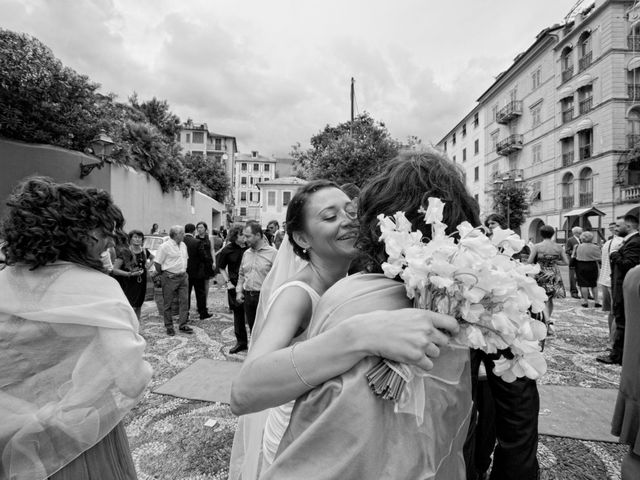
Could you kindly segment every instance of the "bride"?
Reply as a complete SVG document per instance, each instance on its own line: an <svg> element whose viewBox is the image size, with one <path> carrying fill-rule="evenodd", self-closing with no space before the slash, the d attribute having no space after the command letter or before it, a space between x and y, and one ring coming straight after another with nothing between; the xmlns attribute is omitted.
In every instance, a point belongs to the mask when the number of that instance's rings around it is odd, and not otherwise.
<svg viewBox="0 0 640 480"><path fill-rule="evenodd" d="M367 384L366 373L384 357L389 358L385 352L369 354L348 370L298 398L287 429L281 440L275 460L260 478L282 480L307 478L320 479L421 479L456 480L465 478L463 451L471 410L471 381L468 349L438 341L439 357L428 350L434 365L429 374L414 377L410 392L396 408L394 402L376 397ZM387 258L384 244L379 241L378 214L392 215L402 209L414 227L421 230L427 239L431 232L419 210L430 196L445 200L444 220L451 234L457 225L466 220L479 225L477 204L469 194L456 167L435 151L402 153L364 188L359 198L360 235L358 245L369 258L374 272L381 272L381 265ZM403 284L378 273L349 276L337 282L321 298L308 329L308 344L341 328L355 315L367 319L370 312L380 309L393 310L411 306ZM363 337L376 330L376 326L365 321L357 333ZM306 363L302 372L310 377L316 368ZM332 354L337 357L343 355L342 345L336 345ZM320 383L320 377L312 377L312 382Z"/></svg>
<svg viewBox="0 0 640 480"><path fill-rule="evenodd" d="M358 253L355 244L358 231L354 207L349 198L332 182L321 180L311 182L300 188L289 204L286 220L288 234L282 244L271 271L263 285L250 350L241 371L232 384L231 407L235 414L241 415L232 450L229 479L254 480L273 462L283 434L288 424L294 400L318 385L347 371L367 357L378 356L417 365L427 370L433 367L432 359L438 356L439 348L448 343L448 337L438 329L456 330L457 326L453 318L427 311L406 308L390 313L384 304L376 311L355 314L335 328L307 340L307 328L322 294L337 281L346 276L350 262Z"/></svg>

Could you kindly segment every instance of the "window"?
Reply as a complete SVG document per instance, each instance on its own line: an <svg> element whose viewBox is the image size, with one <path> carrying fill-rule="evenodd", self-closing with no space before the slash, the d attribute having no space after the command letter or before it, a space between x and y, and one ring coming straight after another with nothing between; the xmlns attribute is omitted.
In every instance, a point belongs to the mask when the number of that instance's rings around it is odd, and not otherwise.
<svg viewBox="0 0 640 480"><path fill-rule="evenodd" d="M477 155L479 152L479 139L476 139L474 142L474 155Z"/></svg>
<svg viewBox="0 0 640 480"><path fill-rule="evenodd" d="M467 132L466 131L466 123L462 125L462 136L465 137Z"/></svg>
<svg viewBox="0 0 640 480"><path fill-rule="evenodd" d="M574 161L574 138L572 136L561 139L561 143L562 161L562 166L565 167L571 165Z"/></svg>
<svg viewBox="0 0 640 480"><path fill-rule="evenodd" d="M532 90L533 90L537 89L540 85L541 81L541 70L539 66L532 74Z"/></svg>
<svg viewBox="0 0 640 480"><path fill-rule="evenodd" d="M498 142L499 131L496 131L491 134L491 146L492 150L490 151L496 151Z"/></svg>
<svg viewBox="0 0 640 480"><path fill-rule="evenodd" d="M531 108L532 122L532 128L534 128L540 125L541 123L541 108L542 106L543 105L539 104Z"/></svg>
<svg viewBox="0 0 640 480"><path fill-rule="evenodd" d="M454 154L452 158L453 163L456 163L456 157Z"/></svg>
<svg viewBox="0 0 640 480"><path fill-rule="evenodd" d="M452 138L452 145L454 145L455 147L456 143L456 133L453 133Z"/></svg>
<svg viewBox="0 0 640 480"><path fill-rule="evenodd" d="M259 172L260 170L260 164L258 163L254 163L253 166L253 171L255 172Z"/></svg>
<svg viewBox="0 0 640 480"><path fill-rule="evenodd" d="M629 113L627 121L627 147L630 149L640 145L640 110L634 107Z"/></svg>
<svg viewBox="0 0 640 480"><path fill-rule="evenodd" d="M479 114L477 111L475 114L474 112L473 124L474 128L477 128L479 125Z"/></svg>
<svg viewBox="0 0 640 480"><path fill-rule="evenodd" d="M254 177L250 177L250 183L252 186L255 182L255 178Z"/></svg>
<svg viewBox="0 0 640 480"><path fill-rule="evenodd" d="M542 146L541 144L537 144L533 146L532 151L532 157L533 155L532 163L534 164L541 163L542 159Z"/></svg>
<svg viewBox="0 0 640 480"><path fill-rule="evenodd" d="M242 202L246 202L247 198L247 193L246 191L242 191L241 193L240 191L240 201Z"/></svg>
<svg viewBox="0 0 640 480"><path fill-rule="evenodd" d="M533 182L531 187L532 191L531 198L531 202L541 201L541 188L542 184L541 181L535 181L537 182Z"/></svg>
<svg viewBox="0 0 640 480"><path fill-rule="evenodd" d="M268 206L275 206L276 202L276 192L274 191L268 191L267 194L267 202Z"/></svg>
<svg viewBox="0 0 640 480"><path fill-rule="evenodd" d="M561 103L562 119L562 123L566 123L572 120L574 116L573 114L574 110L574 106L573 105L574 101L573 96L562 98Z"/></svg>
<svg viewBox="0 0 640 480"><path fill-rule="evenodd" d="M579 108L579 112L581 115L587 113L592 109L593 103L593 90L592 85L586 85L578 90Z"/></svg>
<svg viewBox="0 0 640 480"><path fill-rule="evenodd" d="M247 163L241 163L241 171L247 171Z"/></svg>
<svg viewBox="0 0 640 480"><path fill-rule="evenodd" d="M250 195L250 202L259 202L260 200L260 192L251 192Z"/></svg>
<svg viewBox="0 0 640 480"><path fill-rule="evenodd" d="M254 151L250 152L252 153L252 158L257 158L258 154L258 151Z"/></svg>
<svg viewBox="0 0 640 480"><path fill-rule="evenodd" d="M578 132L579 150L579 160L590 158L592 155L592 129L589 128Z"/></svg>
<svg viewBox="0 0 640 480"><path fill-rule="evenodd" d="M247 208L245 207L241 207L240 210L240 216L244 217L245 216L247 215Z"/></svg>
<svg viewBox="0 0 640 480"><path fill-rule="evenodd" d="M185 143L191 143L191 134L189 133L185 133Z"/></svg>
<svg viewBox="0 0 640 480"><path fill-rule="evenodd" d="M264 164L264 172L269 172L270 170L270 165L268 164Z"/></svg>
<svg viewBox="0 0 640 480"><path fill-rule="evenodd" d="M287 206L289 204L291 197L291 192L289 191L284 191L283 194L283 206Z"/></svg>
<svg viewBox="0 0 640 480"><path fill-rule="evenodd" d="M579 206L583 207L586 206L591 206L593 202L593 174L591 168L586 167L580 172L579 185Z"/></svg>
<svg viewBox="0 0 640 480"><path fill-rule="evenodd" d="M474 181L479 181L479 166L476 166L474 169Z"/></svg>
<svg viewBox="0 0 640 480"><path fill-rule="evenodd" d="M493 106L491 112L491 118L494 123L497 119L498 106L497 104Z"/></svg>
<svg viewBox="0 0 640 480"><path fill-rule="evenodd" d="M584 32L581 36L578 41L579 64L579 72L584 70L591 65L592 59L591 41L591 37L590 32Z"/></svg>
<svg viewBox="0 0 640 480"><path fill-rule="evenodd" d="M218 138L216 138L215 141L215 150L222 150L222 139Z"/></svg>
<svg viewBox="0 0 640 480"><path fill-rule="evenodd" d="M193 137L193 143L197 143L200 144L204 143L204 132L193 132L192 139Z"/></svg>
<svg viewBox="0 0 640 480"><path fill-rule="evenodd" d="M241 185L246 185L247 183L247 177L243 176L241 178Z"/></svg>
<svg viewBox="0 0 640 480"><path fill-rule="evenodd" d="M574 204L574 177L570 172L564 175L562 182L562 205L563 209L569 209L573 208Z"/></svg>
<svg viewBox="0 0 640 480"><path fill-rule="evenodd" d="M267 178L266 176L264 179L265 182L269 180L268 176Z"/></svg>
<svg viewBox="0 0 640 480"><path fill-rule="evenodd" d="M466 153L466 149L465 147L462 151L462 161L465 162L466 162L467 157Z"/></svg>
<svg viewBox="0 0 640 480"><path fill-rule="evenodd" d="M572 47L565 47L561 54L561 63L562 81L564 82L572 78L574 69L572 57Z"/></svg>

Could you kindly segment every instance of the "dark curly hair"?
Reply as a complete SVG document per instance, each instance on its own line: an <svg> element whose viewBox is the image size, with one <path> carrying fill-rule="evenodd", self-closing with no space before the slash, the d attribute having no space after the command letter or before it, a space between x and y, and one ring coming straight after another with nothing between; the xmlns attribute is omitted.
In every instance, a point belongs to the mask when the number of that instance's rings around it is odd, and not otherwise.
<svg viewBox="0 0 640 480"><path fill-rule="evenodd" d="M68 261L102 271L102 261L91 254L89 246L93 240L89 234L91 230L99 229L105 236L114 238L118 244L128 238L123 230L124 220L122 212L113 202L109 192L93 188L83 188L71 183L55 183L51 178L35 176L28 178L19 184L7 201L7 213L0 228L0 236L7 242L1 247L8 265L23 263L34 269L60 260Z"/></svg>
<svg viewBox="0 0 640 480"><path fill-rule="evenodd" d="M501 215L496 213L492 213L486 217L484 224L488 229L489 225L489 222L494 221L499 224L500 228L505 229L509 228L508 227L507 222L505 217Z"/></svg>
<svg viewBox="0 0 640 480"><path fill-rule="evenodd" d="M389 216L403 210L414 229L419 229L427 239L431 239L431 227L424 223L424 215L418 211L421 207L427 208L429 197L437 197L445 202L443 222L447 224L447 234L455 232L457 225L467 220L474 226L480 225L478 204L466 189L460 170L445 157L435 150L423 151L410 150L401 152L387 164L383 171L369 181L363 189L359 197L358 214L360 225L360 233L357 245L369 261L367 269L372 272L381 272L381 265L387 258L384 243L379 241L380 235L377 216L382 213Z"/></svg>
<svg viewBox="0 0 640 480"><path fill-rule="evenodd" d="M315 180L309 182L298 189L293 197L290 201L287 209L286 220L286 227L289 234L289 240L292 245L294 253L304 260L309 260L309 256L300 245L296 243L292 234L296 231L300 232L305 230L305 207L311 195L320 190L327 188L333 188L340 189L334 182L326 180Z"/></svg>

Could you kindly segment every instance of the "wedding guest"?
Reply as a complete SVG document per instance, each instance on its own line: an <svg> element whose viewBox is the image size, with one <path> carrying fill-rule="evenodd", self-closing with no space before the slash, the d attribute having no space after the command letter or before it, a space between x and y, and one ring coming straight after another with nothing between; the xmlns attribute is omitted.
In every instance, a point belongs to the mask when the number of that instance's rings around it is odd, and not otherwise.
<svg viewBox="0 0 640 480"><path fill-rule="evenodd" d="M573 257L574 249L581 243L580 236L584 230L580 227L574 227L571 229L572 235L566 242L565 247L565 252L570 260L569 267L569 273L570 293L572 297L577 299L580 298L577 287L575 267L576 261L574 255Z"/></svg>
<svg viewBox="0 0 640 480"><path fill-rule="evenodd" d="M278 449L279 439L287 424L292 405L288 403L312 389L314 384L319 384L344 372L370 355L379 355L413 364L417 363L427 370L433 366L430 359L437 354L437 345L447 344L447 337L433 327L454 330L458 328L452 318L422 310L405 309L390 313L386 303L379 311L358 315L313 339L305 342L306 329L320 295L335 282L345 276L349 261L356 253L355 244L357 233L354 211L349 198L331 182L318 180L301 187L292 198L287 210L288 235L284 239L273 268L265 282L250 350L242 369L232 386L231 406L234 413L242 413L233 446L229 479L253 480L258 477L263 464L267 467ZM403 306L410 303L403 295Z"/></svg>
<svg viewBox="0 0 640 480"><path fill-rule="evenodd" d="M188 253L186 245L183 241L185 234L184 227L177 225L170 228L170 239L161 244L156 253L154 264L162 285L164 311L163 314L166 331L169 336L175 336L172 312L173 297L178 296L179 308L179 330L190 335L194 331L187 325L189 309L188 304L188 277L186 272L188 263Z"/></svg>
<svg viewBox="0 0 640 480"><path fill-rule="evenodd" d="M133 230L128 233L129 244L125 247L117 249L116 259L113 268L112 273L119 282L139 321L140 320L141 308L146 296L148 268L153 264L153 256L147 249L143 248L144 234L139 230Z"/></svg>
<svg viewBox="0 0 640 480"><path fill-rule="evenodd" d="M190 310L191 294L192 290L195 290L197 310L200 318L202 320L212 317L207 308L207 293L205 289L206 273L206 265L207 261L211 264L211 256L210 251L207 259L200 240L195 237L196 225L189 223L184 226L185 235L183 241L186 246L188 255L187 269L186 270L188 278L188 307ZM208 270L212 271L212 266L210 265Z"/></svg>
<svg viewBox="0 0 640 480"><path fill-rule="evenodd" d="M624 342L623 363L617 400L614 411L612 423L612 435L620 437L619 442L629 445L629 450L622 461L621 470L622 480L635 480L640 478L640 378L638 374L640 367L640 322L637 315L640 310L640 268L636 267L630 270L625 277L623 288L624 305L626 317L630 321L627 325Z"/></svg>
<svg viewBox="0 0 640 480"><path fill-rule="evenodd" d="M622 365L624 346L624 340L626 321L624 303L623 283L628 270L640 264L640 237L638 233L638 218L633 215L625 215L623 218L624 222L618 226L618 235L624 238L618 250L610 254L612 269L612 290L614 315L616 327L612 349L610 354L595 358L599 363Z"/></svg>
<svg viewBox="0 0 640 480"><path fill-rule="evenodd" d="M70 183L59 184L42 177L33 177L21 183L7 201L7 212L0 231L0 237L7 241L2 246L2 255L6 257L7 267L0 272L0 399L0 451L2 455L0 478L19 480L49 479L56 480L86 480L93 478L133 480L137 477L123 422L124 418L138 402L151 378L151 366L143 359L145 341L138 333L139 324L127 299L114 279L102 273L101 253L105 251L109 239L123 234L124 217L107 192L93 188L82 188Z"/></svg>
<svg viewBox="0 0 640 480"><path fill-rule="evenodd" d="M576 280L577 284L580 288L582 299L582 307L589 307L588 299L592 296L594 300L594 305L596 309L602 306L598 301L598 296L597 281L599 273L599 264L602 254L600 247L593 243L594 236L592 232L587 231L580 234L580 244L576 246L574 252L575 262Z"/></svg>
<svg viewBox="0 0 640 480"><path fill-rule="evenodd" d="M158 235L160 231L159 229L159 225L156 223L154 223L151 228L150 233L150 235Z"/></svg>
<svg viewBox="0 0 640 480"><path fill-rule="evenodd" d="M434 335L426 345L417 344L405 351L410 363L429 361L425 366L434 375L416 378L416 391L425 392L424 403L403 414L396 413L394 402L381 399L371 392L365 374L383 358L395 357L404 341L398 341L396 328L400 327L405 339L424 340L431 336L428 330L418 335L409 331L409 326L379 329L383 326L375 321L382 310L387 310L387 328L399 312L415 311L417 315L426 313L449 332L456 332L457 326L452 317L423 310L413 310L404 285L379 273L387 257L378 226L378 214L394 215L399 210L405 211L413 227L421 230L428 238L431 232L419 210L430 196L450 199L443 220L454 226L466 219L478 225L477 204L467 192L459 172L445 158L434 152L404 152L387 164L385 170L371 180L360 195L358 208L360 228L358 244L371 260L370 268L377 273L349 276L334 284L321 298L308 329L310 339L300 343L291 359L293 368L303 391L317 385L314 389L299 397L273 463L260 479L341 478L363 478L392 479L402 478L459 479L465 475L462 452L471 406L468 348L451 348L438 329L430 330ZM327 380L322 371L331 367L312 357L302 356L303 346L313 344L336 333L357 318L367 319L356 332L356 339L386 341L382 351L370 350L343 365L346 371ZM342 334L335 337L336 353L341 356L352 342ZM287 222L290 233L295 228Z"/></svg>
<svg viewBox="0 0 640 480"><path fill-rule="evenodd" d="M608 312L607 318L609 329L609 343L612 345L615 331L615 325L612 304L611 277L611 273L610 255L613 251L617 251L622 242L622 237L618 236L618 223L614 222L609 225L609 229L613 235L606 241L602 248L601 265L600 274L598 279L598 283L601 287L603 312ZM624 221L620 220L621 224Z"/></svg>
<svg viewBox="0 0 640 480"><path fill-rule="evenodd" d="M247 222L243 232L243 236L246 244L249 248L244 252L239 271L238 280L236 287L236 302L243 303L246 322L251 333L253 329L261 288L264 281L271 268L277 252L275 248L270 246L265 239L261 225L256 222Z"/></svg>
<svg viewBox="0 0 640 480"><path fill-rule="evenodd" d="M206 305L211 279L213 278L215 283L215 276L217 275L216 256L216 252L222 248L222 239L215 229L211 237L209 236L207 222L201 221L196 224L196 237L200 242L201 253L204 259L205 269L205 283L204 287L205 295L205 309L210 317Z"/></svg>
<svg viewBox="0 0 640 480"><path fill-rule="evenodd" d="M271 244L277 249L279 249L283 239L284 235L282 231L280 231L279 223L275 220L271 220L267 225L267 229L272 239Z"/></svg>

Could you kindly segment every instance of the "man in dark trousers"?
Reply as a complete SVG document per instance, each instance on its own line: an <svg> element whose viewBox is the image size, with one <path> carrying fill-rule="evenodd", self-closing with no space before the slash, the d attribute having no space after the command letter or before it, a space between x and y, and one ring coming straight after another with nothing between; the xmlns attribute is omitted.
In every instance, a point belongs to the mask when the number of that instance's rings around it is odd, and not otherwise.
<svg viewBox="0 0 640 480"><path fill-rule="evenodd" d="M190 302L192 289L195 290L196 300L198 312L202 321L212 316L207 312L205 284L207 278L205 260L199 240L194 237L196 229L194 224L189 223L185 225L185 233L184 242L187 248L189 257L187 266L188 284L189 306L190 308Z"/></svg>
<svg viewBox="0 0 640 480"><path fill-rule="evenodd" d="M579 238L583 230L581 227L572 227L572 236L567 241L565 247L566 254L569 259L569 273L570 293L573 298L579 298L576 280L576 275L575 270L576 260L573 256L574 248L581 243Z"/></svg>
<svg viewBox="0 0 640 480"><path fill-rule="evenodd" d="M596 360L601 363L622 365L623 357L625 328L626 320L624 304L623 282L629 270L640 264L640 236L638 232L638 218L632 215L625 215L623 224L618 227L618 235L623 237L623 242L617 251L611 252L610 257L612 272L612 299L613 311L616 327L612 349L609 355L597 357Z"/></svg>
<svg viewBox="0 0 640 480"><path fill-rule="evenodd" d="M221 274L224 278L228 294L228 304L234 316L234 331L236 339L236 345L230 349L231 355L248 349L248 342L245 321L244 307L242 302L238 302L236 298L236 287L238 279L238 273L244 252L247 248L245 245L243 233L243 227L237 226L233 226L229 231L227 239L228 243L217 255L218 261L217 265Z"/></svg>

